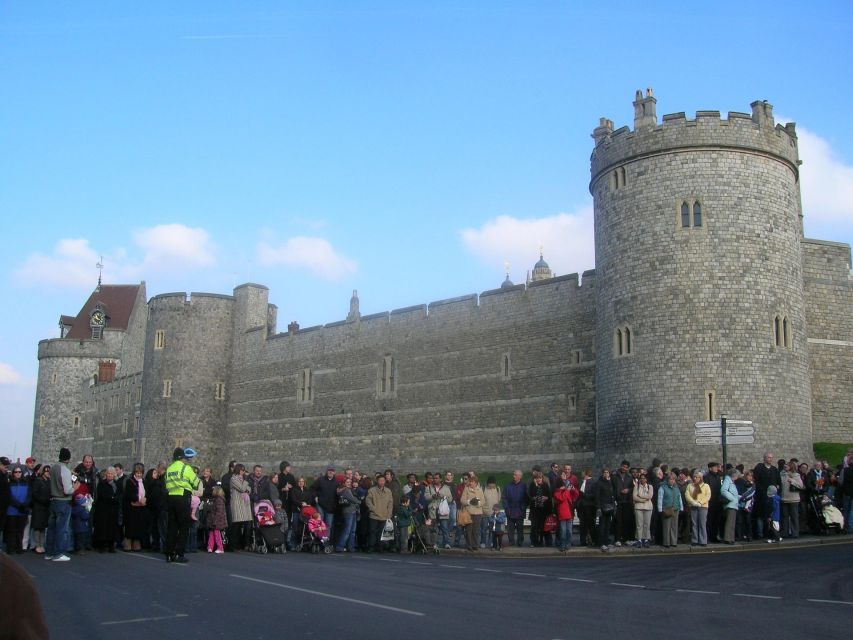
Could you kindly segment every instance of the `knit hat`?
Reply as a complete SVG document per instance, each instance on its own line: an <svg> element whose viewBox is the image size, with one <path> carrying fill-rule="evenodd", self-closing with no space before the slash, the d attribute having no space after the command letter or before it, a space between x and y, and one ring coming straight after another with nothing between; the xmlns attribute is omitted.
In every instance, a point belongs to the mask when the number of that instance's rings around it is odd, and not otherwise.
<svg viewBox="0 0 853 640"><path fill-rule="evenodd" d="M71 451L67 448L64 447L60 449L59 456L59 462L66 462L70 461L71 457Z"/></svg>

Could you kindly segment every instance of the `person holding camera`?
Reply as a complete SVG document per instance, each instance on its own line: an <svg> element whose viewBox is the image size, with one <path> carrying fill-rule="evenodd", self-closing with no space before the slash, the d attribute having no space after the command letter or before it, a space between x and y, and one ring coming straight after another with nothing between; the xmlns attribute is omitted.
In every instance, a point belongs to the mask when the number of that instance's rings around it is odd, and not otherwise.
<svg viewBox="0 0 853 640"><path fill-rule="evenodd" d="M467 482L460 497L460 510L465 510L470 517L471 522L465 526L465 531L468 551L476 551L479 547L480 527L483 514L483 504L485 499L483 490L479 483L476 475L472 471L468 475Z"/></svg>

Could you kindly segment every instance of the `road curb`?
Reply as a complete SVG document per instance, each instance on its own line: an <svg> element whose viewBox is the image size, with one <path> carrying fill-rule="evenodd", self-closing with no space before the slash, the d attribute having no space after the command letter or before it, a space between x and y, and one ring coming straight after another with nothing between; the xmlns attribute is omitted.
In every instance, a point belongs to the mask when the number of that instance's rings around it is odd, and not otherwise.
<svg viewBox="0 0 853 640"><path fill-rule="evenodd" d="M680 545L672 550L659 547L641 549L630 547L614 547L604 553L599 548L575 547L564 553L554 548L524 549L518 552L515 548L496 551L489 549L479 549L475 552L462 549L442 549L440 554L450 557L457 557L512 560L516 559L561 560L576 558L621 558L666 557L733 553L744 552L766 552L810 548L821 546L839 546L853 543L853 536L841 535L832 538L820 537L810 537L794 539L786 539L777 544L769 544L765 542L737 543L733 545L713 544L706 547L693 547L689 545Z"/></svg>

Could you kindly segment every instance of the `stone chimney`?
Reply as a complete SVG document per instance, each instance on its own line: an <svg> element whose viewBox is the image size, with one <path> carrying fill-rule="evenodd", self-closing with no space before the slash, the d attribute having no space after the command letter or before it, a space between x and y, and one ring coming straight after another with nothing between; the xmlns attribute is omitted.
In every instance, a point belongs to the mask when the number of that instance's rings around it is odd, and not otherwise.
<svg viewBox="0 0 853 640"><path fill-rule="evenodd" d="M288 324L288 332L291 336L292 335L299 330L299 326L298 322L294 321L292 321L292 322Z"/></svg>
<svg viewBox="0 0 853 640"><path fill-rule="evenodd" d="M653 127L657 125L656 108L656 98L654 98L652 88L647 88L645 97L644 98L641 90L637 90L633 104L635 110L634 123L634 131L644 128Z"/></svg>
<svg viewBox="0 0 853 640"><path fill-rule="evenodd" d="M762 126L768 126L772 129L775 125L773 114L773 106L765 100L763 101L755 101L751 103L752 113L752 121Z"/></svg>
<svg viewBox="0 0 853 640"><path fill-rule="evenodd" d="M595 141L596 146L611 135L613 131L613 121L602 117L600 119L600 123L598 127L596 127L591 135Z"/></svg>

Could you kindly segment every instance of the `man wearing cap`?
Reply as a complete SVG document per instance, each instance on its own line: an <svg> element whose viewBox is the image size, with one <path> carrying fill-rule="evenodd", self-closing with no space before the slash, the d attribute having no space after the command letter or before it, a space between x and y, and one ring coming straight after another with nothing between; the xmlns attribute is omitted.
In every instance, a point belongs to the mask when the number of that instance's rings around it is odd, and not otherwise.
<svg viewBox="0 0 853 640"><path fill-rule="evenodd" d="M198 454L191 448L176 448L173 453L173 463L167 468L166 475L168 526L165 549L165 553L167 562L187 563L187 559L184 555L185 546L188 538L191 521L191 494L199 489L200 482L192 467L186 462Z"/></svg>
<svg viewBox="0 0 853 640"><path fill-rule="evenodd" d="M71 560L65 553L69 546L68 534L71 511L71 502L74 490L72 476L69 466L71 455L70 450L62 447L59 454L59 462L51 468L50 479L50 503L48 527L46 537L44 559L63 562Z"/></svg>
<svg viewBox="0 0 853 640"><path fill-rule="evenodd" d="M326 471L325 475L317 478L310 488L315 502L319 509L322 517L330 532L333 532L334 515L337 504L337 489L338 483L335 477L335 467L329 466Z"/></svg>

